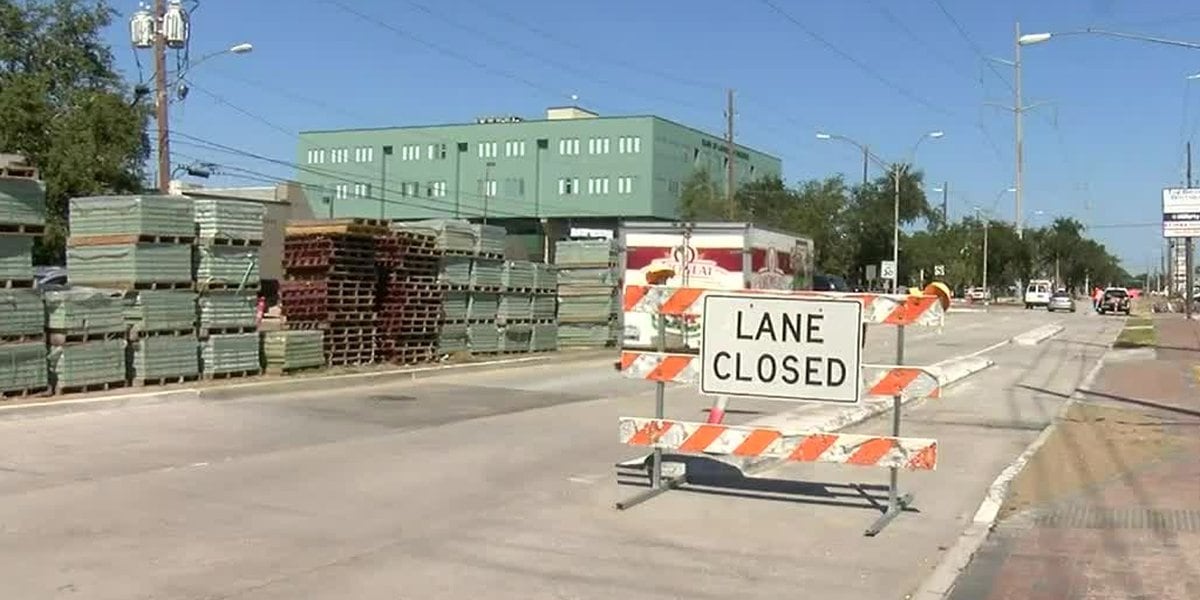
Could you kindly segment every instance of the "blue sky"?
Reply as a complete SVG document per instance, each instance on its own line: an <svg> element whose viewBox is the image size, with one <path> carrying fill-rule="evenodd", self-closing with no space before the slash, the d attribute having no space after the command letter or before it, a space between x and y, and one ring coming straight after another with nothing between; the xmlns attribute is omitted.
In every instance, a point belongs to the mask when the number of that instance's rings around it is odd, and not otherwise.
<svg viewBox="0 0 1200 600"><path fill-rule="evenodd" d="M933 186L949 181L952 219L964 215L972 205L996 206L1000 218L1012 219L1013 152L1013 114L985 103L1012 104L1012 68L983 60L983 55L1012 59L1015 20L1025 32L1076 30L1092 26L1200 42L1200 6L1192 0L803 0L570 0L346 0L341 8L335 0L274 2L203 0L193 14L192 57L247 41L255 45L253 54L217 57L192 71L193 90L185 102L173 105L172 127L179 132L288 163L296 159L296 133L300 130L470 121L483 113L533 116L578 94L578 103L605 114L654 113L714 132L723 131L724 87L737 89L737 141L781 156L788 181L843 173L856 180L861 164L853 146L815 139L815 131L826 130L865 142L886 160L900 160L924 131L943 130L946 137L922 145L916 162ZM1200 71L1200 51L1094 36L1074 36L1024 48L1025 103L1046 102L1025 116L1025 221L1038 226L1057 215L1078 217L1135 272L1159 261L1160 188L1183 183L1183 140L1200 140L1200 80L1188 86L1184 77ZM278 178L293 175L289 166L197 147L176 136L172 159L178 164L201 158ZM120 15L109 33L121 71L136 81L140 71L128 42L127 15L137 7L130 1L113 2ZM143 77L151 74L150 55L140 55Z"/></svg>

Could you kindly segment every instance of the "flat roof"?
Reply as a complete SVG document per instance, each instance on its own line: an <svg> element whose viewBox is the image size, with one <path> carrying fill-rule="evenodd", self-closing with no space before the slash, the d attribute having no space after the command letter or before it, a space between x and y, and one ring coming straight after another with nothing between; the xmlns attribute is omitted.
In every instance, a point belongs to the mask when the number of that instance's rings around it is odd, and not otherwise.
<svg viewBox="0 0 1200 600"><path fill-rule="evenodd" d="M669 119L655 115L600 115L584 119L524 119L516 123L447 123L428 125L407 125L317 130L301 130L298 135L367 132L376 132L394 130L407 130L464 127L493 126L517 126L530 123L566 123L602 120L635 119L653 119L665 122L691 131L700 134L719 139L724 140L723 136L715 134ZM734 142L736 146L757 153L782 162L781 158L773 154ZM554 108L578 108L569 105Z"/></svg>

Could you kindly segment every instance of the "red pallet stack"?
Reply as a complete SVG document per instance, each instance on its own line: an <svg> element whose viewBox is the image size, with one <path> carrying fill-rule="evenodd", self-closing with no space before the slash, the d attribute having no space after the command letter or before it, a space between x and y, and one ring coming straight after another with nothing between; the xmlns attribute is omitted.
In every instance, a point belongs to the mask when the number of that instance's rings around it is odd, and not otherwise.
<svg viewBox="0 0 1200 600"><path fill-rule="evenodd" d="M376 258L380 269L377 310L377 346L382 360L407 364L431 361L435 357L444 293L442 286L437 279L439 256L433 235L399 230L377 238L380 250Z"/></svg>
<svg viewBox="0 0 1200 600"><path fill-rule="evenodd" d="M342 220L294 222L287 226L283 261L287 279L280 285L280 303L290 329L323 329L326 362L331 366L370 364L375 361L376 315L375 310L377 277L376 264L376 237L387 230L381 221L362 219L340 219Z"/></svg>

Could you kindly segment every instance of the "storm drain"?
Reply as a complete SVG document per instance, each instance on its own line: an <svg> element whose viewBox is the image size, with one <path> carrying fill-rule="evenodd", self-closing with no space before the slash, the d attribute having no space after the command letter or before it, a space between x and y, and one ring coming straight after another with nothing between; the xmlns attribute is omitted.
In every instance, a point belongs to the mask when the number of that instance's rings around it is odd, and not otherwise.
<svg viewBox="0 0 1200 600"><path fill-rule="evenodd" d="M1045 527L1096 529L1147 529L1178 532L1200 532L1200 510L1159 510L1136 507L1124 508L1106 508L1080 504L1061 509L1051 513L1040 515L1035 519L1037 525Z"/></svg>

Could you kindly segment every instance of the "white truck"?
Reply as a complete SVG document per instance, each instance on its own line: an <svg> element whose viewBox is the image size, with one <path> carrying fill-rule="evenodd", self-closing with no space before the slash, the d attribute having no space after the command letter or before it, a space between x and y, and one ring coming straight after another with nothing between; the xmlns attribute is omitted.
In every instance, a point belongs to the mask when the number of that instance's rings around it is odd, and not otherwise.
<svg viewBox="0 0 1200 600"><path fill-rule="evenodd" d="M814 245L810 238L743 223L724 223L708 222L684 223L658 222L625 222L619 230L624 285L645 285L647 273L667 268L676 274L665 285L696 287L710 289L812 289ZM643 313L623 313L623 347L652 349L656 341L654 315ZM666 321L667 348L679 350L699 350L700 320L690 317L681 319L668 317Z"/></svg>

